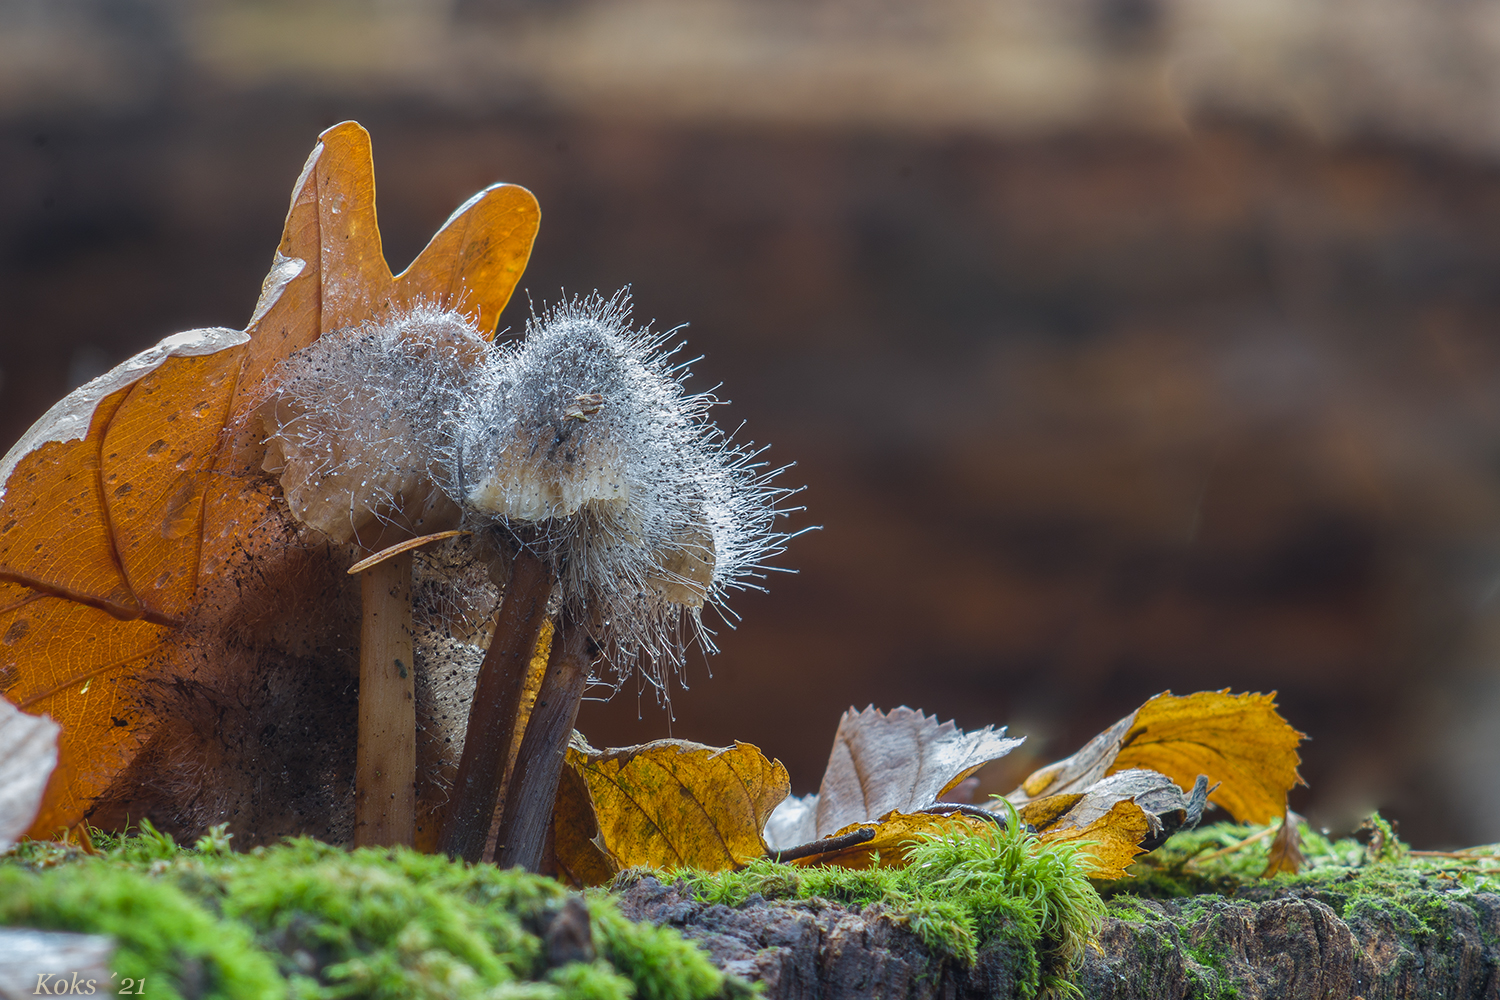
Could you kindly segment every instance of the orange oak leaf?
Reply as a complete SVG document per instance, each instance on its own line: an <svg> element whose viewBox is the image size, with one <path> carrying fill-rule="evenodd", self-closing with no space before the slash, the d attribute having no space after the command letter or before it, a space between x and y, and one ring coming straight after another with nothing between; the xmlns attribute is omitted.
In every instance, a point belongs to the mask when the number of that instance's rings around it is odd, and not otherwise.
<svg viewBox="0 0 1500 1000"><path fill-rule="evenodd" d="M263 450L249 416L279 361L329 332L423 302L461 311L489 338L526 264L540 219L535 200L523 187L496 184L457 209L406 272L392 276L381 249L369 135L348 121L322 133L294 188L284 234L246 330L210 329L176 335L68 395L32 427L0 464L0 692L30 714L47 713L62 725L60 760L31 833L40 837L84 819L150 746L180 762L209 751L206 746L164 747L161 722L171 715L171 702L153 694L253 666L254 655L234 655L234 643L261 631L302 627L305 633L283 638L288 648L340 650L333 633L346 626L333 591L323 622L269 622L263 610L245 604L244 574L290 573L311 587L319 578L306 553L286 553L287 518L259 468ZM174 736L180 741L213 736L195 732Z"/></svg>

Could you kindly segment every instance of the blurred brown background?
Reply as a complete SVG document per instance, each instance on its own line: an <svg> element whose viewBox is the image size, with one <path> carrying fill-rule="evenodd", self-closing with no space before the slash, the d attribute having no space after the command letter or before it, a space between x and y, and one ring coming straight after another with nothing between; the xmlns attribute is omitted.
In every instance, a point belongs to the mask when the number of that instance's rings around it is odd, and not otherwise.
<svg viewBox="0 0 1500 1000"><path fill-rule="evenodd" d="M61 394L167 334L194 326L246 323L278 237L291 186L320 129L354 117L373 132L386 256L399 269L468 194L498 179L530 186L543 204L543 229L523 286L535 300L632 283L640 316L688 329L700 389L723 381L721 422L739 422L808 488L795 526L822 524L782 560L800 571L734 603L744 622L710 663L695 661L668 717L649 694L586 706L579 725L598 746L675 735L708 742L752 741L790 766L796 792L814 791L842 709L908 703L970 727L1005 722L1030 741L985 783L998 792L1162 690L1280 690L1285 716L1312 736L1293 806L1338 829L1378 805L1421 847L1500 840L1500 2L1493 0L797 0L0 0L0 442L7 446ZM527 304L519 294L503 322L519 329Z"/></svg>

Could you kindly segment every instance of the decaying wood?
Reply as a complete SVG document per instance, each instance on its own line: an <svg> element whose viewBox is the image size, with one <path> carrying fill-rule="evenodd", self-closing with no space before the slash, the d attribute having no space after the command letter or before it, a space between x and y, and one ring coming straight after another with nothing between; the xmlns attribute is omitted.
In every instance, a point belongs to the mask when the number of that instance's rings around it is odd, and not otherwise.
<svg viewBox="0 0 1500 1000"><path fill-rule="evenodd" d="M1234 897L1202 896L1181 900L1112 902L1103 928L1073 980L1088 1000L1186 1000L1199 997L1236 996L1244 1000L1402 1000L1443 996L1447 1000L1480 1000L1500 993L1500 895L1432 890L1398 901L1357 900L1337 891L1253 885ZM676 888L646 877L624 892L621 909L630 917L675 927L707 949L719 967L762 984L766 1000L853 1000L876 995L916 1000L998 1000L1022 996L1029 956L1002 934L981 949L972 967L931 951L905 926L878 906L863 910L820 900L753 902L738 908L696 902Z"/></svg>

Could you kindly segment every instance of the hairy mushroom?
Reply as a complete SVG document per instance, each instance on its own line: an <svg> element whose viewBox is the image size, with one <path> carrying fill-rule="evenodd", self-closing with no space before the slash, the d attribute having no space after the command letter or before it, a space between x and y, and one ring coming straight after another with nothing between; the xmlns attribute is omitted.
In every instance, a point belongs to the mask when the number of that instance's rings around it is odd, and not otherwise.
<svg viewBox="0 0 1500 1000"><path fill-rule="evenodd" d="M269 394L258 410L265 434L264 470L278 477L291 514L301 523L335 541L390 553L388 558L363 560L351 569L361 570L362 609L355 817L355 844L413 844L415 830L416 710L411 600L412 543L450 535L462 512L435 483L430 457L444 453L442 414L453 412L489 353L489 346L461 314L423 306L328 334L285 360L271 378Z"/></svg>
<svg viewBox="0 0 1500 1000"><path fill-rule="evenodd" d="M557 625L548 664L498 816L497 862L537 869L567 740L596 660L613 668L615 687L637 672L663 690L691 640L714 649L700 614L705 606L721 606L728 590L753 584L790 536L773 528L788 490L773 486L756 452L731 443L707 417L715 398L683 389L687 366L675 363L665 335L632 326L628 295L595 296L569 301L531 320L521 341L495 351L485 387L454 417L444 488L463 508L466 527L503 530L515 552L512 587L524 566L540 580L556 581ZM499 767L468 764L489 751L473 727L502 711L484 702L480 694L502 685L485 677L492 664L488 656L478 682L452 811L440 842L446 852L472 860L480 859L500 797ZM519 672L505 683L519 687Z"/></svg>

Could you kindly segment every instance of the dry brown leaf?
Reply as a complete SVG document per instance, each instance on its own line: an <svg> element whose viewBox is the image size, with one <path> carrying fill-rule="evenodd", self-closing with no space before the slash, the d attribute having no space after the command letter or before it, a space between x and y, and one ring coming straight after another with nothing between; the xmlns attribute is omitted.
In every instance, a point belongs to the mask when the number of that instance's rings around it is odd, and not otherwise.
<svg viewBox="0 0 1500 1000"><path fill-rule="evenodd" d="M9 850L31 824L39 809L47 782L57 763L58 726L48 718L25 714L0 697L0 853Z"/></svg>
<svg viewBox="0 0 1500 1000"><path fill-rule="evenodd" d="M1289 789L1299 783L1297 746L1303 737L1275 711L1274 694L1230 694L1227 690L1177 697L1166 691L1100 734L1074 755L1031 774L1007 799L1019 806L1044 796L1085 792L1103 778L1132 768L1159 772L1183 788L1191 788L1200 774L1219 786L1209 797L1240 822L1266 823L1282 813Z"/></svg>
<svg viewBox="0 0 1500 1000"><path fill-rule="evenodd" d="M1172 780L1154 771L1132 769L1111 775L1096 782L1081 793L1063 793L1028 802L1020 810L1023 818L1039 831L1057 826L1085 827L1108 812L1119 801L1135 801L1154 821L1158 814L1175 810L1187 810L1187 798Z"/></svg>
<svg viewBox="0 0 1500 1000"><path fill-rule="evenodd" d="M1268 851L1268 864L1261 874L1261 878L1268 878L1282 872L1296 874L1307 864L1300 850L1301 837L1300 828L1302 817L1287 809L1282 824Z"/></svg>
<svg viewBox="0 0 1500 1000"><path fill-rule="evenodd" d="M786 797L790 785L786 771L779 761L768 761L754 745L739 743L723 749L677 740L664 740L628 748L596 751L576 736L567 753L567 767L580 775L588 790L599 831L597 843L617 869L640 865L670 869L692 867L710 871L736 868L765 855L767 849L760 833L776 804ZM587 831L558 827L555 838L558 863L575 872L586 865L573 848Z"/></svg>
<svg viewBox="0 0 1500 1000"><path fill-rule="evenodd" d="M233 566L263 557L256 545L275 544L278 535L261 527L284 516L268 490L246 489L238 470L255 463L256 437L245 420L265 379L281 360L325 333L418 301L465 309L488 337L528 258L540 214L530 193L508 184L491 187L460 207L403 275L392 277L384 261L375 214L369 135L350 121L323 133L296 186L276 259L246 331L211 329L177 335L75 391L46 414L0 462L0 691L28 713L46 712L62 725L60 760L32 830L41 832L74 825L136 757L159 719L131 682L147 666L169 679L196 655L179 642L184 626L204 607L203 588Z"/></svg>
<svg viewBox="0 0 1500 1000"><path fill-rule="evenodd" d="M873 830L871 839L798 858L787 863L803 867L830 865L859 870L867 869L879 865L883 867L899 867L905 864L911 847L929 837L950 835L959 832L969 835L977 835L994 830L994 822L956 812L943 815L926 813L908 814L893 810L873 822L851 824L829 834L826 839L833 841L862 829Z"/></svg>
<svg viewBox="0 0 1500 1000"><path fill-rule="evenodd" d="M1048 844L1077 843L1084 845L1081 852L1090 864L1089 876L1102 879L1118 879L1127 876L1126 869L1136 855L1142 852L1141 843L1150 836L1152 827L1145 811L1133 801L1121 801L1114 804L1109 811L1085 826L1056 827L1038 835L1042 841Z"/></svg>
<svg viewBox="0 0 1500 1000"><path fill-rule="evenodd" d="M1060 793L1045 796L1026 802L1017 807L1020 819L1038 831L1046 830L1058 824L1085 796L1081 793ZM998 814L1002 813L1003 808L995 810Z"/></svg>
<svg viewBox="0 0 1500 1000"><path fill-rule="evenodd" d="M986 763L1005 755L1022 742L990 727L970 733L904 706L883 713L870 706L861 713L851 708L842 716L816 801L798 798L782 804L767 831L776 847L787 847L821 838L851 824L862 823L894 811L910 813L934 804L944 794Z"/></svg>

